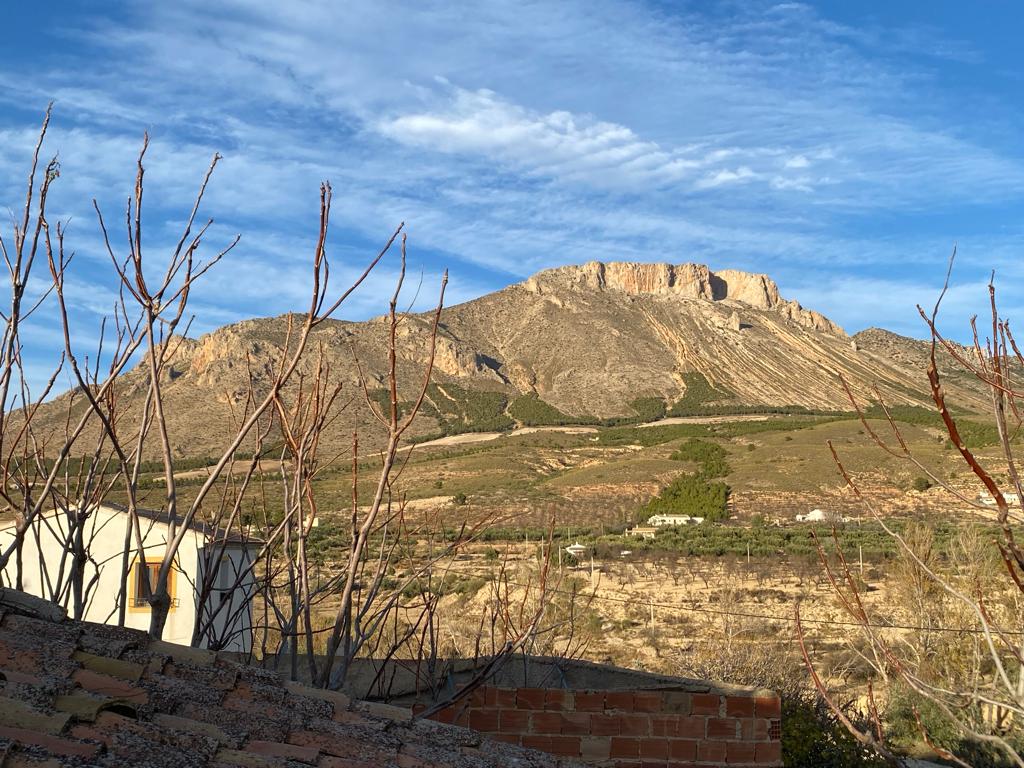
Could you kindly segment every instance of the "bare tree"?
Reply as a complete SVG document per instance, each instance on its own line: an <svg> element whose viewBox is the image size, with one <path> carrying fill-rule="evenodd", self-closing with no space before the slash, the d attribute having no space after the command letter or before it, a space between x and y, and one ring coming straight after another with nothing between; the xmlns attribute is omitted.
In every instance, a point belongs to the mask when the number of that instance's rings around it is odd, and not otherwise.
<svg viewBox="0 0 1024 768"><path fill-rule="evenodd" d="M893 458L910 464L965 505L994 523L1000 534L986 543L969 528L950 546L946 558L938 558L930 532L920 525L901 528L885 517L862 492L831 443L834 460L857 499L897 545L909 611L900 622L870 606L837 541L832 558L819 545L820 563L840 603L859 629L854 649L871 674L866 690L870 727L860 727L848 718L814 664L797 608L799 644L815 685L843 723L860 742L875 749L895 766L902 762L887 738L883 704L901 689L909 692L918 703L911 706L921 739L945 759L958 765L970 765L971 755L986 751L1008 764L1024 767L1020 750L1024 692L1024 552L1017 540L1024 496L1019 475L1016 437L1021 424L1019 401L1024 392L1016 383L1024 362L1008 322L998 314L994 283L989 284L991 336L982 343L976 321L972 319L973 344L965 348L948 340L938 330L936 319L949 282L949 271L943 291L930 314L917 307L931 334L929 387L935 407L951 443L986 493L990 504L968 496L916 456L892 412L882 403L890 440L873 427L851 393L865 432ZM953 415L947 402L939 370L940 353L975 376L988 390L1001 455L998 461L1010 487L999 486L995 464L979 457L963 437L962 418ZM933 731L940 724L957 735L957 745L940 745ZM932 714L931 724L920 710L925 704Z"/></svg>

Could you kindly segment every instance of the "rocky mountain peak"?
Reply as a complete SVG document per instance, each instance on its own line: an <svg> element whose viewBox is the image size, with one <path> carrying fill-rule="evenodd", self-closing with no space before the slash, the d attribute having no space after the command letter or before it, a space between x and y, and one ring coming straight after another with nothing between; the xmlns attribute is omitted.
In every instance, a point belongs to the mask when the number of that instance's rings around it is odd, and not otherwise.
<svg viewBox="0 0 1024 768"><path fill-rule="evenodd" d="M525 290L540 295L551 295L566 291L590 291L619 292L634 296L655 296L712 301L738 302L753 308L778 312L796 323L823 332L845 336L843 329L819 313L805 309L797 302L783 299L775 282L768 275L732 270L711 271L707 265L692 263L685 264L592 261L581 265L560 267L542 271L527 279L522 285Z"/></svg>

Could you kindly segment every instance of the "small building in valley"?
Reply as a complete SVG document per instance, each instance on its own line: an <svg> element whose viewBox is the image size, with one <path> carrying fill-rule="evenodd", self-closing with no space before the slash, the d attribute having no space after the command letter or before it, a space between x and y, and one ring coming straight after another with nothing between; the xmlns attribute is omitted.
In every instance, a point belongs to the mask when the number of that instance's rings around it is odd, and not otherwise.
<svg viewBox="0 0 1024 768"><path fill-rule="evenodd" d="M155 584L157 571L170 543L167 513L137 509L145 562L138 558L128 509L116 504L101 503L80 516L81 524L72 525L77 509L54 510L36 516L24 538L20 551L21 583L17 584L15 556L0 573L1 584L51 601L69 609L74 603L71 573L74 557L71 542L80 534L88 555L80 581L85 621L116 624L124 600L124 626L148 631L150 620L149 587ZM246 653L252 649L252 603L256 588L252 565L262 543L196 522L189 526L174 560L168 583L171 605L162 639L190 646L200 622L199 646ZM0 526L0 548L6 550L16 539L15 523ZM127 581L122 590L122 575L127 567ZM203 599L204 585L208 580L210 588Z"/></svg>
<svg viewBox="0 0 1024 768"><path fill-rule="evenodd" d="M670 526L693 525L703 523L705 518L681 514L659 514L650 516L647 521L648 525L656 528Z"/></svg>
<svg viewBox="0 0 1024 768"><path fill-rule="evenodd" d="M658 529L652 526L636 526L636 527L628 529L624 532L628 536L634 536L647 539L654 539Z"/></svg>

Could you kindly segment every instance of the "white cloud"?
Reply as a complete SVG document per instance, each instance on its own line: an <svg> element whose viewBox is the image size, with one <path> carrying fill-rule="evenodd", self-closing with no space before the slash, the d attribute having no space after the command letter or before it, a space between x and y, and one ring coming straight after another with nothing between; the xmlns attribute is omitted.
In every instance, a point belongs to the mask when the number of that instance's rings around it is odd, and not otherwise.
<svg viewBox="0 0 1024 768"><path fill-rule="evenodd" d="M120 222L142 129L153 132L147 188L154 259L174 235L212 151L225 153L203 211L218 218L209 248L241 231L243 243L194 296L207 325L251 315L279 314L304 301L320 179L330 178L336 190L332 247L339 270L352 269L404 218L430 281L448 264L456 299L499 287L540 268L593 258L697 261L766 271L788 279L808 269L822 271L820 286L868 274L876 281L870 307L796 281L793 295L854 329L864 322L902 323L906 271L942 260L951 239L973 240L968 260L1009 262L1020 231L964 232L958 207L1010 206L1024 195L1024 167L1018 149L985 141L971 129L986 116L959 117L933 75L906 51L964 52L924 30L904 35L835 24L803 4L737 6L721 15L614 0L559 3L485 2L472 6L401 3L390 13L373 2L278 4L239 0L211 9L197 0L131 6L117 19L98 17L73 34L65 56L12 64L0 79L0 206L16 201L34 129L20 106L58 97L52 142L65 163L54 210L73 217L83 285L103 282L88 270L103 261L88 200L96 194L110 220ZM378 314L383 277L348 307L350 317ZM147 72L143 80L123 77L126 70Z"/></svg>

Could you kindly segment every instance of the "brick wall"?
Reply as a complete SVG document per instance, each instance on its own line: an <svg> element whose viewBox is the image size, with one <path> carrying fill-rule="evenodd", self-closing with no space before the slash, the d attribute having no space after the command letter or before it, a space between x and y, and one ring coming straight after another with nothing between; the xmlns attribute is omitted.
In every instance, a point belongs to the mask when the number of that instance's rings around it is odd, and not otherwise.
<svg viewBox="0 0 1024 768"><path fill-rule="evenodd" d="M613 768L689 768L693 766L781 766L780 699L769 692L698 692L679 690L580 690L482 687L475 690L473 694L434 715L434 719L468 727L500 740Z"/></svg>

